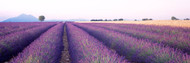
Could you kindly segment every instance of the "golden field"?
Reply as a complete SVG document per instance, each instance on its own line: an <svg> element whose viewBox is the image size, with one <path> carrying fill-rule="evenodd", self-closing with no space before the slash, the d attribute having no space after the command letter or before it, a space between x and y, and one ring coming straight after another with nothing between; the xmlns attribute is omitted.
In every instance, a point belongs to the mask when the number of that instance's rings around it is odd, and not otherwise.
<svg viewBox="0 0 190 63"><path fill-rule="evenodd" d="M190 20L154 20L152 21L77 21L75 22L82 23L125 23L134 24L138 24L151 25L165 26L169 26L180 27L190 27Z"/></svg>

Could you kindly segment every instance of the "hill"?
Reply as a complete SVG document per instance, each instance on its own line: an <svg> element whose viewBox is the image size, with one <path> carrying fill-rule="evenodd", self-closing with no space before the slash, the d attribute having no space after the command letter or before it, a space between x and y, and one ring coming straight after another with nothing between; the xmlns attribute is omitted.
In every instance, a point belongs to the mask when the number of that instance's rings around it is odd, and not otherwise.
<svg viewBox="0 0 190 63"><path fill-rule="evenodd" d="M16 17L10 18L9 18L1 22L38 22L38 19L35 17L31 15L22 14Z"/></svg>

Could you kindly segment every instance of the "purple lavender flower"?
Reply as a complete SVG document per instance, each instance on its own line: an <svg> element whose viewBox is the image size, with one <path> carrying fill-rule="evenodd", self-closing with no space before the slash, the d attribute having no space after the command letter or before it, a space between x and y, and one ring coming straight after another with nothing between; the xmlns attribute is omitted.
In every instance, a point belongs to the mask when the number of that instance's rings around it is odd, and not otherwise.
<svg viewBox="0 0 190 63"><path fill-rule="evenodd" d="M153 43L148 40L141 39L137 39L128 35L120 33L121 32L116 32L111 30L107 30L103 28L92 26L84 24L74 23L75 25L76 26L83 29L93 36L100 40L106 45L111 48L115 50L120 54L126 57L126 58L135 62L138 62L143 63L141 62L150 63L164 63L173 62L177 62L181 63L186 62L188 63L190 60L190 56L181 52L181 51L165 46L164 48L162 44Z"/></svg>
<svg viewBox="0 0 190 63"><path fill-rule="evenodd" d="M35 39L41 35L39 34L41 34L46 31L55 24L45 24L42 26L38 27L23 31L12 33L8 35L4 36L0 38L0 62L3 62L9 60L11 57L16 55L20 52Z"/></svg>
<svg viewBox="0 0 190 63"><path fill-rule="evenodd" d="M163 44L163 45L171 47L177 49L179 49L186 53L190 54L190 34L189 36L190 32L190 29L188 28L182 28L178 27L174 28L175 27L170 27L162 26L164 27L143 25L127 24L101 24L95 23L97 24L89 24L92 25L105 28L106 29L115 31L129 35L138 39L142 39L151 41L151 42Z"/></svg>
<svg viewBox="0 0 190 63"><path fill-rule="evenodd" d="M100 42L98 40L91 36L87 33L80 29L70 24L67 24L67 28L69 45L70 54L72 59L72 63L127 63L127 62L124 58L119 56L120 55L117 55L115 51L112 51L105 46Z"/></svg>
<svg viewBox="0 0 190 63"><path fill-rule="evenodd" d="M63 37L62 39L63 33L63 24L61 23L62 24L57 24L57 25L53 27L43 34L33 42L27 47L22 51L24 52L19 53L19 55L11 60L10 63L59 63L61 56L61 52L63 48L63 40L62 42Z"/></svg>

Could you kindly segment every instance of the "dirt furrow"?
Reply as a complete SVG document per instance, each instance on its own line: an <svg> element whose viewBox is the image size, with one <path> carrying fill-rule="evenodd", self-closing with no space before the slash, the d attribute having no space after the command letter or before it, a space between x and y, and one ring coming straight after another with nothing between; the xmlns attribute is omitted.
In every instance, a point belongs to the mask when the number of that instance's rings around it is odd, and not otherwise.
<svg viewBox="0 0 190 63"><path fill-rule="evenodd" d="M60 63L71 63L69 52L68 47L69 49L68 41L67 40L67 36L66 25L64 25L64 29L63 40L64 50L62 52L62 57L60 61Z"/></svg>

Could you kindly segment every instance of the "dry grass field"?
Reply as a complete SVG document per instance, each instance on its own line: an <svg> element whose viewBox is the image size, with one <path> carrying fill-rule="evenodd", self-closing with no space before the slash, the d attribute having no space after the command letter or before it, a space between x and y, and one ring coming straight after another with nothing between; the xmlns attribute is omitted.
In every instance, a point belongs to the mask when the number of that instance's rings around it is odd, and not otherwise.
<svg viewBox="0 0 190 63"><path fill-rule="evenodd" d="M176 21L172 20L156 20L152 21L77 21L75 22L84 23L124 23L135 24L139 24L152 25L164 26L168 26L181 27L190 27L190 20L174 20Z"/></svg>

